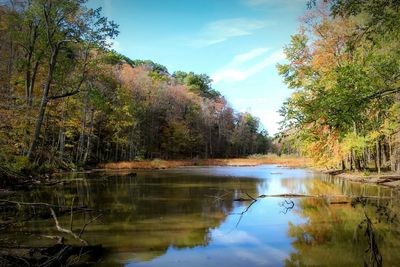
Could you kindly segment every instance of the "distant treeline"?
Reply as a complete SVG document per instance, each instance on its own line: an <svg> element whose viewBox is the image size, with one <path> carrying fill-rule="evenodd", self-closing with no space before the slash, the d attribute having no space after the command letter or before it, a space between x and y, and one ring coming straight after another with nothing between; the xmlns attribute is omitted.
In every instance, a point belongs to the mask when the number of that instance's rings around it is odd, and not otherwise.
<svg viewBox="0 0 400 267"><path fill-rule="evenodd" d="M360 1L356 0L343 0L317 1L308 1L309 11L302 19L303 23L298 33L292 36L291 42L284 49L288 60L287 64L278 65L278 69L288 86L296 90L280 110L285 119L282 132L279 138L281 152L297 152L313 158L317 164L326 166L360 170L370 168L400 171L400 2L391 0Z"/></svg>
<svg viewBox="0 0 400 267"><path fill-rule="evenodd" d="M67 0L49 0L11 1L0 7L0 164L19 170L35 166L63 166L68 168L89 163L154 158L172 159L177 158L237 157L257 153L266 153L270 147L270 139L266 131L262 130L258 119L250 114L234 111L219 92L212 88L211 80L207 75L180 71L170 74L166 67L148 60L132 60L109 49L110 42L118 33L118 26L101 15L101 9L94 10L86 7L85 1Z"/></svg>

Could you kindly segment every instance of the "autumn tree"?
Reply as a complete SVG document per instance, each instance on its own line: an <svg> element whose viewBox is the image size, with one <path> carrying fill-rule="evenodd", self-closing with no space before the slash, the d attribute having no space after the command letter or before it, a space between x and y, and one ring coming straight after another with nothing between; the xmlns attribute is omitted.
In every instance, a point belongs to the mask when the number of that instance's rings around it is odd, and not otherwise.
<svg viewBox="0 0 400 267"><path fill-rule="evenodd" d="M47 105L50 100L66 97L78 93L81 89L82 84L85 78L86 69L83 69L82 77L71 91L65 92L58 95L50 95L51 89L59 63L59 59L64 56L84 61L83 65L85 65L90 52L87 48L83 56L78 54L78 51L87 45L94 44L99 47L105 47L107 38L113 38L116 34L116 25L100 15L100 10L87 9L84 5L85 1L58 1L38 0L33 3L34 15L41 20L41 25L44 29L43 39L45 37L46 53L47 75L43 90L34 133L27 155L31 159L35 151L40 134ZM73 62L68 63L73 64Z"/></svg>
<svg viewBox="0 0 400 267"><path fill-rule="evenodd" d="M399 58L398 33L393 31L391 27L398 26L398 20L392 19L399 16L397 4L390 1L386 4L354 1L314 1L315 5L303 19L303 24L298 34L292 36L291 42L285 49L289 64L278 65L279 73L283 76L286 83L295 91L281 109L281 114L285 116L285 129L296 129L297 138L292 139L298 142L298 148L308 155L313 157L322 165L347 167L351 169L369 168L372 158L379 173L382 168L388 168L388 161L392 171L396 169L398 158L396 156L398 144L393 141L400 130L392 118L393 111L397 106ZM386 131L386 126L392 130ZM388 140L391 144L389 149Z"/></svg>

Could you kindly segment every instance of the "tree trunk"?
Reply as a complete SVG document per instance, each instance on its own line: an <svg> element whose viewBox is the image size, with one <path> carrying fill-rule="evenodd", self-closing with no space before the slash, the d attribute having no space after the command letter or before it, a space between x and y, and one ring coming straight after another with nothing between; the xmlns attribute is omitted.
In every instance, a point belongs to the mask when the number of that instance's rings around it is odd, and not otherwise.
<svg viewBox="0 0 400 267"><path fill-rule="evenodd" d="M394 154L394 161L395 169L400 175L400 129L398 129L396 134L395 135L394 147L392 148L396 151L392 154ZM396 96L396 103L400 104L400 93L397 93Z"/></svg>
<svg viewBox="0 0 400 267"><path fill-rule="evenodd" d="M62 103L61 120L61 126L59 130L59 146L58 144L61 161L63 158L64 151L65 145L65 130L64 126L65 122L65 101L63 98Z"/></svg>
<svg viewBox="0 0 400 267"><path fill-rule="evenodd" d="M87 109L89 93L87 92L85 96L82 112L81 131L79 139L79 142L77 147L76 162L80 162L82 160L84 151L84 145L85 137L86 125Z"/></svg>
<svg viewBox="0 0 400 267"><path fill-rule="evenodd" d="M387 163L387 156L386 149L386 145L383 141L383 143L380 143L381 157L381 166L385 167Z"/></svg>
<svg viewBox="0 0 400 267"><path fill-rule="evenodd" d="M94 112L94 108L92 108L91 111L91 113L89 133L87 137L87 143L84 156L82 162L85 163L86 163L87 159L91 149L91 138L93 130Z"/></svg>
<svg viewBox="0 0 400 267"><path fill-rule="evenodd" d="M47 104L48 102L48 98L49 92L51 88L51 84L53 80L53 76L57 60L57 59L59 48L60 47L56 46L53 51L51 55L47 77L47 79L44 88L40 105L39 110L39 112L35 128L35 130L33 138L27 155L30 160L32 160L34 152L36 151L37 143L39 139L42 125Z"/></svg>
<svg viewBox="0 0 400 267"><path fill-rule="evenodd" d="M349 157L350 159L350 170L353 171L354 170L353 165L353 153L350 153Z"/></svg>
<svg viewBox="0 0 400 267"><path fill-rule="evenodd" d="M396 169L396 165L395 154L392 147L392 139L390 135L388 138L389 155L390 159L390 168L392 172L393 170L393 173Z"/></svg>
<svg viewBox="0 0 400 267"><path fill-rule="evenodd" d="M29 84L28 93L29 93L28 104L30 106L32 106L33 98L33 92L35 83L38 70L39 66L39 58L35 63L35 65L30 79L31 79Z"/></svg>
<svg viewBox="0 0 400 267"><path fill-rule="evenodd" d="M381 170L380 154L379 141L376 141L376 166L378 174L380 174Z"/></svg>

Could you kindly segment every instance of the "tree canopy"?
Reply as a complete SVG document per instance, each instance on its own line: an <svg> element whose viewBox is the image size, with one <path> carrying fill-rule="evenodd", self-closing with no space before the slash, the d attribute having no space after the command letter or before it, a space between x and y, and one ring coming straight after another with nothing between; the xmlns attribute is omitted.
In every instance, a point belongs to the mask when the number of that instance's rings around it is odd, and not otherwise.
<svg viewBox="0 0 400 267"><path fill-rule="evenodd" d="M313 157L318 164L329 166L340 164L344 167L360 169L370 167L370 162L374 160L376 169L386 168L394 170L400 170L400 132L400 89L399 84L400 62L399 32L400 22L399 3L395 1L347 1L338 0L334 1L310 1L308 14L302 18L302 25L298 33L292 36L291 41L284 49L288 63L276 66L289 87L295 90L292 95L285 103L280 112L285 118L282 127L292 138L287 139L286 145L296 149L303 154Z"/></svg>
<svg viewBox="0 0 400 267"><path fill-rule="evenodd" d="M236 112L212 85L209 75L178 71L171 75L166 67L150 60L133 60L110 49L111 40L118 34L118 25L101 15L101 9L89 9L84 0L33 0L29 1L12 1L0 7L0 92L1 96L0 117L0 160L14 169L21 170L37 166L50 166L72 168L90 163L151 158L233 157L268 152L270 144L268 134L263 131L258 119L247 113Z"/></svg>

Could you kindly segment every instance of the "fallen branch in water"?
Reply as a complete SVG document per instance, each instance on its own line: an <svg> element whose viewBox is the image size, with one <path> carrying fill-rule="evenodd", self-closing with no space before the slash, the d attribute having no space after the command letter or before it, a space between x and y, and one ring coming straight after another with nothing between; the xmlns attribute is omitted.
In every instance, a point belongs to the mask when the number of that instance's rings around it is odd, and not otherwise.
<svg viewBox="0 0 400 267"><path fill-rule="evenodd" d="M48 235L40 235L40 237L49 238L47 239L56 240L57 242L57 244L63 244L64 242L64 237L60 236Z"/></svg>
<svg viewBox="0 0 400 267"><path fill-rule="evenodd" d="M85 223L79 233L80 234L75 234L72 230L72 212L71 215L70 230L64 228L60 226L59 222L55 213L53 209L51 207L50 209L51 213L56 225L57 230L61 232L66 233L74 237L74 238L78 240L86 246L88 245L88 242L82 239L81 237L85 230L87 226L94 222L95 221L103 215L101 214L93 218L89 221Z"/></svg>
<svg viewBox="0 0 400 267"><path fill-rule="evenodd" d="M68 266L82 263L83 259L87 263L93 264L101 258L102 252L102 245L89 245L87 241L82 238L82 236L89 225L102 216L100 215L88 219L80 228L79 232L73 232L73 225L74 221L73 219L74 211L83 212L92 210L85 207L80 207L74 206L75 198L73 198L70 206L57 205L40 202L22 202L0 199L0 207L13 207L18 208L21 206L27 206L35 210L39 208L45 210L48 215L46 218L52 218L55 224L55 228L62 234L56 235L39 235L40 237L54 240L58 243L50 247L24 247L18 246L14 248L0 249L0 266L40 266L44 267L57 266ZM68 227L64 228L60 223L57 217L69 212L71 212ZM72 237L81 243L77 246L75 245L65 244L67 235ZM38 215L35 213L30 219ZM10 223L16 223L14 221Z"/></svg>
<svg viewBox="0 0 400 267"><path fill-rule="evenodd" d="M4 199L0 199L0 203L4 203L13 204L19 206L40 206L53 208L66 209L71 209L75 211L77 210L90 211L93 209L90 209L85 206L68 206L58 205L41 202L25 202L13 201Z"/></svg>
<svg viewBox="0 0 400 267"><path fill-rule="evenodd" d="M284 201L279 204L279 205L285 209L286 210L282 210L281 213L286 214L287 214L287 212L293 209L295 205L294 201L293 200L289 200L289 201L285 199Z"/></svg>
<svg viewBox="0 0 400 267"><path fill-rule="evenodd" d="M255 199L249 204L251 205L248 205L246 209L239 213L233 213L230 215L240 215L238 222L237 222L235 227L237 228L242 219L243 215L248 212L248 211L251 207L253 204L257 202L257 199Z"/></svg>
<svg viewBox="0 0 400 267"><path fill-rule="evenodd" d="M376 199L389 199L393 197L364 196L357 196L337 195L316 195L302 194L292 193L276 194L272 194L266 195L262 194L255 198L246 193L246 195L250 198L242 198L242 197L234 199L234 201L253 201L259 198L319 198L323 199L338 198L344 198L351 199L355 198ZM340 204L338 203L333 203L336 204Z"/></svg>
<svg viewBox="0 0 400 267"><path fill-rule="evenodd" d="M93 218L89 221L85 223L80 232L78 235L80 237L81 237L85 230L87 226L95 221L101 217L102 217L102 214L99 215Z"/></svg>
<svg viewBox="0 0 400 267"><path fill-rule="evenodd" d="M51 213L55 222L57 230L61 232L66 233L72 236L86 246L88 245L88 242L80 238L80 236L76 234L72 231L64 228L60 226L59 222L53 209L51 207L50 209Z"/></svg>
<svg viewBox="0 0 400 267"><path fill-rule="evenodd" d="M349 204L352 202L350 201L330 201L329 205L330 204L333 204L331 205L336 204Z"/></svg>

